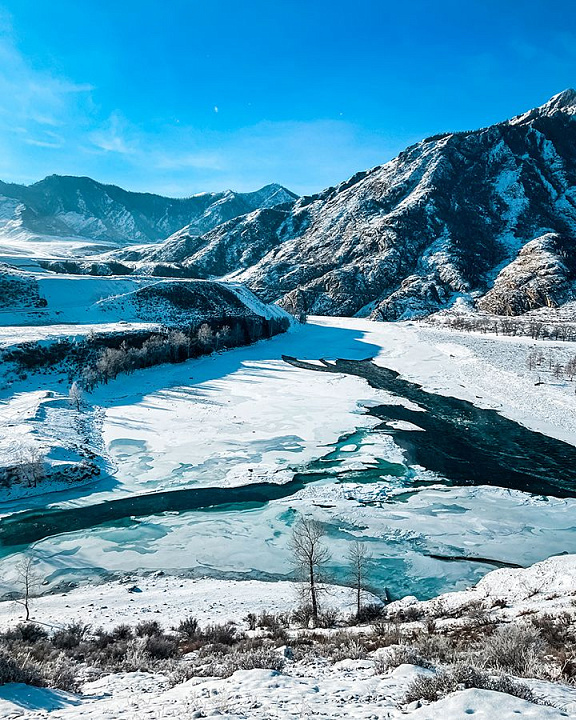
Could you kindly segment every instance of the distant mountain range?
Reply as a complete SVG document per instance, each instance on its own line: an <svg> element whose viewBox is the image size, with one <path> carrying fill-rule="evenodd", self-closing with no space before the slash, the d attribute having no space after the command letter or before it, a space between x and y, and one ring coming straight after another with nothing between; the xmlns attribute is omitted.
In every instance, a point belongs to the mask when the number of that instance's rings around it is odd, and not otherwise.
<svg viewBox="0 0 576 720"><path fill-rule="evenodd" d="M23 191L27 228L37 222L56 231L60 225L99 239L115 237L118 245L145 241L142 247L124 247L99 258L97 262L66 264L66 271L101 273L125 272L235 278L269 301L276 301L288 310L337 315L367 315L376 319L393 320L422 316L453 305L457 300L497 314L518 314L544 306L558 306L576 298L576 92L568 89L541 106L511 119L480 130L435 135L411 146L388 163L357 174L341 184L314 195L299 198L281 186L271 185L251 194L205 194L181 201L127 192L83 178L49 178L28 188L2 185L0 191L9 198ZM162 233L170 236L163 242L157 242Z"/></svg>
<svg viewBox="0 0 576 720"><path fill-rule="evenodd" d="M262 207L266 208L293 201L298 197L279 185L272 184L252 193L238 193L231 191L199 194L188 198L175 199L153 194L130 192L116 186L102 184L89 178L52 175L37 183L27 186L0 182L0 235L39 237L77 238L101 242L105 245L123 246L127 244L157 242L186 226L191 233L203 234L222 222Z"/></svg>

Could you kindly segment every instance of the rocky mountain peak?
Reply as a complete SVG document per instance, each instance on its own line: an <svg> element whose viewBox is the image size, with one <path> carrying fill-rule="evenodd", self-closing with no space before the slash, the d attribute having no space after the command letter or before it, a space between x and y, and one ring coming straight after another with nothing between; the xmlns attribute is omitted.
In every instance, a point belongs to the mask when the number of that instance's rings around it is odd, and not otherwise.
<svg viewBox="0 0 576 720"><path fill-rule="evenodd" d="M525 122L529 122L541 117L551 116L556 113L560 112L570 115L576 114L576 89L568 88L555 95L542 105L532 109L510 120L510 124L519 124Z"/></svg>
<svg viewBox="0 0 576 720"><path fill-rule="evenodd" d="M549 111L572 109L576 108L576 90L569 88L555 95L546 103L540 108L541 110L545 109Z"/></svg>

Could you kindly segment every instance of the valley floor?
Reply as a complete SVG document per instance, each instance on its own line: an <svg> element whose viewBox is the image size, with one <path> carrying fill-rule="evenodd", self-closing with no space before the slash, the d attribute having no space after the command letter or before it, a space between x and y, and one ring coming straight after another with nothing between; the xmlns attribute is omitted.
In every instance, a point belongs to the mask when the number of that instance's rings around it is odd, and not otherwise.
<svg viewBox="0 0 576 720"><path fill-rule="evenodd" d="M38 619L52 626L77 618L96 626L138 622L144 617L160 619L166 627L190 612L207 623L262 610L283 611L292 601L287 543L290 527L297 513L313 514L329 528L328 538L334 558L344 558L351 539L368 541L373 554L372 587L377 594L432 596L475 583L493 567L482 562L443 562L433 556L467 556L528 565L558 553L576 551L576 499L533 496L518 490L485 486L448 487L439 476L409 464L390 433L375 431L378 420L365 410L383 403L408 403L353 376L301 370L283 363L282 354L319 362L319 358L371 359L434 393L462 398L481 408L491 408L526 427L575 446L576 442L576 398L573 381L553 376L552 368L576 354L572 344L467 334L414 323L380 324L358 319L312 318L308 324L268 341L179 365L157 367L120 377L94 391L86 400L102 415L100 441L110 464L111 474L87 486L9 498L2 505L1 592L13 588L23 543L9 539L10 522L23 508L71 512L31 545L46 592L56 592L72 582L83 587L37 600ZM145 674L114 675L87 682L81 696L9 685L0 689L0 718L127 718L202 717L210 714L233 718L447 718L561 718L576 712L572 690L563 690L556 710L486 690L465 690L427 707L402 710L397 703L414 676L431 671L403 664L383 674L374 674L374 658L344 660L334 665L318 658L290 663L281 674L266 670L241 670L228 679L196 678L171 688L164 676ZM336 467L335 475L306 485L289 496L243 508L228 506L137 514L133 509L118 522L98 522L99 507L122 498L142 502L154 492L216 487L227 489L259 483L287 484L297 473L321 473L326 466ZM31 376L15 384L0 406L0 424L13 442L31 434L46 442L38 416L38 382L62 401L66 394L56 375ZM12 603L0 603L0 624L14 624L20 612ZM537 369L528 370L528 356L536 346L548 359ZM92 523L71 531L65 518L76 518L92 515ZM333 604L342 607L350 601L345 590L335 590ZM346 583L346 577L335 560L336 582ZM112 574L123 581L89 585ZM18 407L33 409L19 416Z"/></svg>

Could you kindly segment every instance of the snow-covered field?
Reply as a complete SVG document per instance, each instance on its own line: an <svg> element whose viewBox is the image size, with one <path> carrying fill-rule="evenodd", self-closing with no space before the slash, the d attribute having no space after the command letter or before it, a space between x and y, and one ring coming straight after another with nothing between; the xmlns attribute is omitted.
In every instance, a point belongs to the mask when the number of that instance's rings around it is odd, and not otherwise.
<svg viewBox="0 0 576 720"><path fill-rule="evenodd" d="M41 596L32 601L31 619L49 627L58 628L72 622L89 623L93 628L102 627L109 630L122 623L135 624L143 620L158 619L165 628L174 628L186 617L193 615L201 624L233 622L244 626L247 613L290 613L298 599L297 584L290 582L232 581L209 578L191 578L165 575L160 572L144 576L126 576L120 581L86 585L66 592ZM339 611L352 612L354 604L354 594L349 588L332 585L327 587L328 602ZM7 628L23 616L22 608L14 602L0 602L0 627ZM365 602L377 601L367 593Z"/></svg>
<svg viewBox="0 0 576 720"><path fill-rule="evenodd" d="M348 660L334 665L318 664L297 668L295 675L269 670L239 670L229 678L196 678L170 688L167 678L159 674L137 673L115 674L83 685L82 695L12 684L0 688L0 718L7 720L18 718L33 720L49 717L54 719L124 720L219 717L223 720L299 720L303 718L377 720L464 720L470 716L482 720L516 720L520 717L532 720L563 720L573 716L569 710L539 705L502 693L488 690L470 689L454 693L432 704L410 709L398 707L400 699L411 681L429 671L409 665L402 665L383 676L375 675L372 661Z"/></svg>

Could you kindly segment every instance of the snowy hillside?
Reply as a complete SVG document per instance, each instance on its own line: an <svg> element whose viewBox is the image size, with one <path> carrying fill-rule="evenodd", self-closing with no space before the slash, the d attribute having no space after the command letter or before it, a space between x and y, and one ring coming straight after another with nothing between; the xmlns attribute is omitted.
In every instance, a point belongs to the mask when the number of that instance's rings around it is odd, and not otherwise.
<svg viewBox="0 0 576 720"><path fill-rule="evenodd" d="M295 200L295 195L279 185L269 185L251 193L238 193L231 191L216 193L203 193L186 198L169 198L147 193L130 192L115 186L101 184L89 178L52 175L30 186L0 183L0 249L8 254L17 250L23 254L45 256L68 254L87 254L108 248L137 243L157 242L186 226L190 233L202 234L221 223L259 208L267 208Z"/></svg>
<svg viewBox="0 0 576 720"><path fill-rule="evenodd" d="M119 276L105 277L69 275L46 272L25 272L6 264L0 264L0 326L37 326L42 333L50 335L50 326L57 324L80 324L124 322L173 323L190 322L192 318L255 315L267 318L284 316L283 311L276 307L266 305L245 288L238 284L199 280L183 280L134 276L126 277ZM12 329L13 340L17 340L18 333Z"/></svg>

